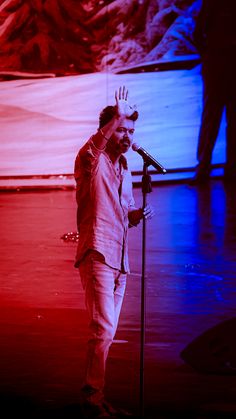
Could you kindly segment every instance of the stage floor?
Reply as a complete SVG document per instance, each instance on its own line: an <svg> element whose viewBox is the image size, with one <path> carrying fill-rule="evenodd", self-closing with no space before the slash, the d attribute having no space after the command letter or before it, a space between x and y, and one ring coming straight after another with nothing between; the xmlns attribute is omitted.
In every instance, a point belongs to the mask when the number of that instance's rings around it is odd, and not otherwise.
<svg viewBox="0 0 236 419"><path fill-rule="evenodd" d="M145 418L178 418L195 419L236 417L235 347L235 332L219 336L220 343L208 354L204 346L200 347L199 364L207 364L201 371L188 362L182 358L181 353L194 339L225 321L235 319L236 259L236 198L234 187L227 186L220 180L211 180L210 184L200 187L191 187L186 184L155 186L147 198L154 208L157 215L147 224L146 270L146 333L144 382L145 386L144 399ZM5 192L0 193L1 217L0 339L1 405L7 408L10 415L15 407L25 418L45 417L48 413L51 418L79 418L78 395L82 381L85 355L87 318L84 306L83 293L77 272L73 265L77 243L61 239L65 233L76 232L75 190ZM142 225L130 230L129 238L131 271L116 339L110 350L107 374L107 396L114 405L126 408L139 415L141 269L142 265ZM141 205L143 197L139 188L134 190L136 202ZM216 366L223 362L222 372Z"/></svg>

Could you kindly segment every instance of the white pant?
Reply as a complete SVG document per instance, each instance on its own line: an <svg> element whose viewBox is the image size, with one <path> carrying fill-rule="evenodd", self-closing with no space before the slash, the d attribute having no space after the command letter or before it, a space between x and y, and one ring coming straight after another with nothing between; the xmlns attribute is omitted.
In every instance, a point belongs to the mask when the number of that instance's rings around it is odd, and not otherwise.
<svg viewBox="0 0 236 419"><path fill-rule="evenodd" d="M90 333L88 342L87 363L86 368L85 385L94 391L94 401L103 397L103 393L105 374L106 362L108 354L109 348L112 342L116 332L120 313L126 286L126 275L117 270L105 265L103 256L99 253L95 251L90 251L83 260L79 266L79 270L82 283L85 293L85 301L89 316L89 329ZM93 397L91 396L89 401L93 401Z"/></svg>

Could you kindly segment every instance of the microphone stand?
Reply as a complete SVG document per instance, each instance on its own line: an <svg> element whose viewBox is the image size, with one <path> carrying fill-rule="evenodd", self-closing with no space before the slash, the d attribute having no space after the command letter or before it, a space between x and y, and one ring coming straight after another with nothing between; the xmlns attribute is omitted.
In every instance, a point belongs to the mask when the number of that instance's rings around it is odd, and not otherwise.
<svg viewBox="0 0 236 419"><path fill-rule="evenodd" d="M141 345L140 352L140 416L144 419L144 358L145 336L145 329L146 297L146 280L145 276L146 260L146 220L144 216L143 218L142 241L142 268L141 291L141 336L140 347ZM152 190L151 181L151 177L148 172L148 168L149 164L148 162L144 160L143 165L142 187L143 199L143 208L145 208L147 204L147 193L150 193Z"/></svg>

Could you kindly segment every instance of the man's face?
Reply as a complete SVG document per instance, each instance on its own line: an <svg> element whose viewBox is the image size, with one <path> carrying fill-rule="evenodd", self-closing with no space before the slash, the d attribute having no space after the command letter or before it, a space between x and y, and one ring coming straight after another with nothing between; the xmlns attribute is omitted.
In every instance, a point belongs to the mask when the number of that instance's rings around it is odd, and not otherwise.
<svg viewBox="0 0 236 419"><path fill-rule="evenodd" d="M132 144L133 140L133 135L135 130L134 128L135 122L129 119L124 119L123 121L117 128L113 134L111 138L111 141L112 147L116 153L121 154L126 153L129 149Z"/></svg>

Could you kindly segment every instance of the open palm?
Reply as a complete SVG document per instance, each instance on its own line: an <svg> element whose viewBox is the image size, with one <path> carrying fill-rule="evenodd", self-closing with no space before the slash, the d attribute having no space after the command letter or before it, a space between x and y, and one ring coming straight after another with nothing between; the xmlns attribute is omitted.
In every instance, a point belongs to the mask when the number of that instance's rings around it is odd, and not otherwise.
<svg viewBox="0 0 236 419"><path fill-rule="evenodd" d="M122 117L130 117L133 113L135 110L135 108L130 106L128 102L128 88L127 90L125 86L121 87L119 87L119 90L115 92L115 96L117 109L118 115Z"/></svg>

